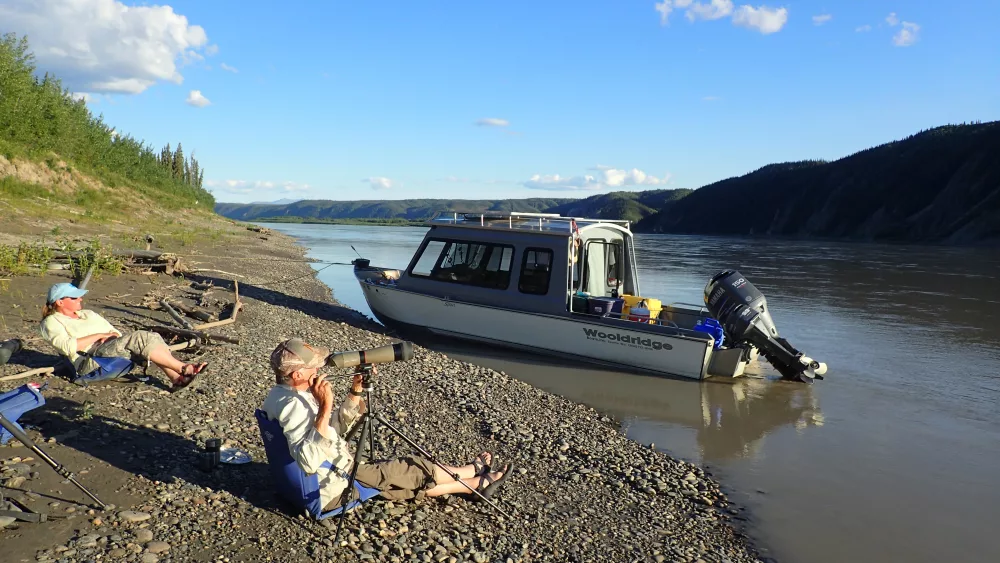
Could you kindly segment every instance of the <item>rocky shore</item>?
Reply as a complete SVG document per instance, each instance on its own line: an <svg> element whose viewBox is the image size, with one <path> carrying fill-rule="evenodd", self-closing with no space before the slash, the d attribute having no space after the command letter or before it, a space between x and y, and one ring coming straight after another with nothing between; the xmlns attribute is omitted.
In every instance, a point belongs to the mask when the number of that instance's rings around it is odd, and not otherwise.
<svg viewBox="0 0 1000 563"><path fill-rule="evenodd" d="M83 388L56 376L34 380L48 383L45 405L20 419L32 428L31 436L114 509L96 512L85 505L83 495L16 442L0 449L0 481L7 495L51 516L46 523L17 523L0 531L5 561L406 561L443 562L616 561L759 561L731 523L737 511L701 469L624 438L613 421L590 409L501 374L417 346L412 361L380 365L376 388L381 413L444 462L466 462L485 449L518 467L496 498L514 518L495 515L484 502L449 496L403 504L374 500L349 516L342 545L333 545L334 519L316 523L293 513L274 495L254 414L273 382L266 360L277 340L295 336L338 350L365 349L393 342L393 335L375 323L337 304L306 263L278 259L301 259L304 251L283 235L234 234L223 241L195 248L191 262L238 276L244 308L236 323L216 330L242 343L214 345L183 357L211 363L199 385L177 393L166 392L155 372L148 381L106 383ZM215 283L221 298L232 285L232 275L208 272L187 276L125 276L95 281L85 303L122 328L133 329L167 315L141 307L141 297L151 291L183 293L192 281ZM15 278L0 300L0 308L24 307L20 322L0 324L0 338L37 336L37 312L49 283L66 280L55 273L41 278ZM199 450L210 436L251 453L252 463L222 466L207 473L198 468ZM53 349L35 339L4 368L6 374L54 361ZM379 458L411 452L386 430L377 430L376 449ZM342 399L349 383L345 378L335 391ZM2 392L24 382L3 383Z"/></svg>

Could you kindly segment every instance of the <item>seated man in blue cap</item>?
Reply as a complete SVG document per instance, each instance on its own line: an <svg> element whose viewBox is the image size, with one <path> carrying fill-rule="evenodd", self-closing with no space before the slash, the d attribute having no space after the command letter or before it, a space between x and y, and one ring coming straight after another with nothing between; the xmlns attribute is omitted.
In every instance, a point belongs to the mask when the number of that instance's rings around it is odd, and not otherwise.
<svg viewBox="0 0 1000 563"><path fill-rule="evenodd" d="M49 290L41 324L41 336L70 361L78 374L85 375L101 367L90 357L137 357L154 363L168 376L175 390L187 386L208 364L187 364L175 359L160 335L149 331L138 331L124 335L99 314L91 310L83 309L82 298L88 291L80 289L70 283L60 283L52 286Z"/></svg>

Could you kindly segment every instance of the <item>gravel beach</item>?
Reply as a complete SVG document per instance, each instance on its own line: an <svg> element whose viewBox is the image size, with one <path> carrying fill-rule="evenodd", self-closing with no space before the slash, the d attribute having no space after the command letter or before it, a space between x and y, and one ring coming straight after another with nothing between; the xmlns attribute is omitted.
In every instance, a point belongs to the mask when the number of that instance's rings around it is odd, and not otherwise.
<svg viewBox="0 0 1000 563"><path fill-rule="evenodd" d="M241 344L216 344L179 356L211 364L199 384L177 393L166 392L163 376L151 368L148 381L118 381L81 388L56 375L34 381L47 384L46 405L21 417L35 440L115 509L95 512L83 503L85 497L15 441L0 450L0 480L6 495L52 517L45 523L16 523L0 531L4 561L414 561L435 562L624 561L759 561L750 544L733 526L740 513L701 469L623 437L616 423L593 410L501 374L417 346L412 361L379 365L375 394L382 414L445 463L465 463L485 449L519 467L495 498L514 518L498 516L479 500L449 496L402 504L375 499L348 517L343 546L332 544L336 518L318 523L292 513L272 492L261 440L253 415L274 381L266 360L277 341L294 335L335 350L366 349L394 342L393 335L374 322L337 304L303 258L304 250L283 234L239 232L235 225L225 240L184 249L197 267L219 270L180 277L127 275L95 280L85 303L125 330L169 320L165 313L142 306L148 294L192 296L191 281L215 284L205 306L223 307L232 302L232 280L237 278L244 307L236 323L214 331L241 339ZM0 338L35 338L2 369L5 375L55 362L54 351L37 338L37 313L48 285L67 278L57 273L38 278L15 278L0 299L0 311L23 308L19 321L0 324ZM220 466L208 473L198 468L199 451L210 436L251 453L252 463ZM410 453L410 448L383 429L375 429L378 458ZM334 385L338 401L345 396L349 378ZM3 383L3 392L22 384L24 380Z"/></svg>

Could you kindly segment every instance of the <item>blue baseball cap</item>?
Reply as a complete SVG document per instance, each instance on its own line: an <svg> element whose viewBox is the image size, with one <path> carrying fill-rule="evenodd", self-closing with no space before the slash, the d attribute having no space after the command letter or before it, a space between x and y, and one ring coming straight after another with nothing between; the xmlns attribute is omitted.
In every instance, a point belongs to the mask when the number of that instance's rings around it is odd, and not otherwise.
<svg viewBox="0 0 1000 563"><path fill-rule="evenodd" d="M89 291L80 289L71 283L59 283L50 287L47 298L47 303L51 304L63 298L76 298L84 296Z"/></svg>

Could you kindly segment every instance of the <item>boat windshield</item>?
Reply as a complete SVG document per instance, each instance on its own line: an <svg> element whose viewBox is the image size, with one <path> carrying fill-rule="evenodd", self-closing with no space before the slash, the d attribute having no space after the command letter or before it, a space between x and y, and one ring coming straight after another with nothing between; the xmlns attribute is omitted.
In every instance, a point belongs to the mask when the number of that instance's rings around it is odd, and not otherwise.
<svg viewBox="0 0 1000 563"><path fill-rule="evenodd" d="M478 242L432 240L432 238L426 245L410 272L410 276L425 277L436 280L497 289L506 289L510 283L511 263L514 251L513 246Z"/></svg>

